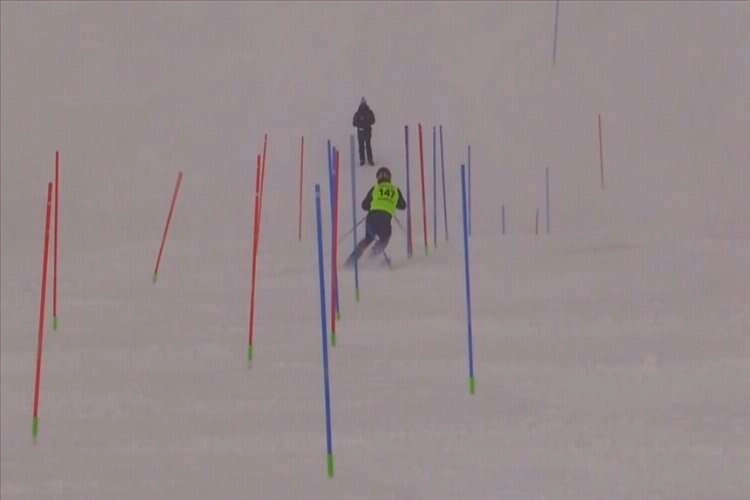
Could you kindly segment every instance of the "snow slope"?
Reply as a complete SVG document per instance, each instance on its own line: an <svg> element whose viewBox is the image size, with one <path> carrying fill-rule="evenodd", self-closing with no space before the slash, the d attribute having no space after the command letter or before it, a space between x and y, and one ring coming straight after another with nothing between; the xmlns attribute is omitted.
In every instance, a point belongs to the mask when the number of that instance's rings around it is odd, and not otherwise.
<svg viewBox="0 0 750 500"><path fill-rule="evenodd" d="M737 2L562 2L556 65L551 62L555 2L1 3L0 290L0 494L3 499L199 498L738 499L747 497L750 456L750 201L747 195L750 160L750 4ZM322 184L326 239L330 233L325 141L330 138L343 152L341 231L351 228L349 121L362 95L375 110L374 155L405 186L403 125L410 126L415 257L405 261L405 236L396 226L390 248L398 270L362 270L361 302L355 303L352 273L342 271L339 343L330 351L336 476L326 478L320 330L312 184ZM30 439L44 198L57 148L62 154L60 329L46 332L39 440ZM424 256L416 126L424 125L429 237L432 243L432 125L444 125L450 240L446 243L440 216L438 248ZM477 394L469 395L458 165L466 159L466 144L472 147L473 228L471 246ZM269 146L257 299L256 359L249 369L246 360L254 160L267 131ZM177 170L185 175L157 285L150 279ZM296 241L299 136L305 135L304 239ZM603 118L606 190L600 188L596 115ZM551 169L551 233L544 234L544 168ZM358 199L368 188L375 170L358 169ZM507 206L507 235L500 235L500 206ZM542 235L534 235L535 210L540 208Z"/></svg>

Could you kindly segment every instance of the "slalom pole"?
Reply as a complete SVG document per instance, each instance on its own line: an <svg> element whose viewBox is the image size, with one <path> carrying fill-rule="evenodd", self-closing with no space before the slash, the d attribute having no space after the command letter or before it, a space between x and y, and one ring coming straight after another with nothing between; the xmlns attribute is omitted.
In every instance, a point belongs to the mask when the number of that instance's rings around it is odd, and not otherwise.
<svg viewBox="0 0 750 500"><path fill-rule="evenodd" d="M601 175L601 179L602 189L604 189L604 143L602 139L602 116L600 112L597 117L599 124L599 171Z"/></svg>
<svg viewBox="0 0 750 500"><path fill-rule="evenodd" d="M411 259L413 252L412 225L411 208L410 181L409 142L408 125L404 125L405 141L405 159L406 181L406 186L407 194L406 193L407 202L407 257Z"/></svg>
<svg viewBox="0 0 750 500"><path fill-rule="evenodd" d="M335 194L333 178L333 147L330 140L327 140L327 157L329 189L330 214L332 226L333 228L334 206L334 198Z"/></svg>
<svg viewBox="0 0 750 500"><path fill-rule="evenodd" d="M302 219L303 197L303 181L304 173L303 175L304 161L304 136L301 137L300 152L300 164L299 187L299 200L298 223L298 241L302 241Z"/></svg>
<svg viewBox="0 0 750 500"><path fill-rule="evenodd" d="M336 255L335 266L336 290L335 298L336 302L336 314L337 320L341 318L338 276L338 259L339 253L338 236L339 232L340 210L340 152L338 148L335 148L334 162L335 168L335 220L335 235L334 239L336 247L335 248Z"/></svg>
<svg viewBox="0 0 750 500"><path fill-rule="evenodd" d="M336 210L338 191L336 186L338 184L334 161L335 149L330 140L327 140L327 154L328 164L329 186L330 211L332 232L331 233L331 242L332 258L335 258L334 251L338 243L336 239L336 235L332 228L337 227ZM331 302L332 309L338 312L339 308L338 295L338 290L332 281L331 286L332 297ZM334 279L334 271L336 268L336 262L334 259L331 272L331 278ZM332 331L335 332L335 322L332 325ZM331 335L333 341L335 338L335 333Z"/></svg>
<svg viewBox="0 0 750 500"><path fill-rule="evenodd" d="M267 132L264 136L264 140L262 157L261 164L260 193L259 199L258 222L258 240L260 240L261 231L262 225L262 219L265 181L266 174L267 156L267 152L268 136Z"/></svg>
<svg viewBox="0 0 750 500"><path fill-rule="evenodd" d="M254 344L253 344L255 328L255 304L257 273L257 258L259 251L259 246L261 235L264 191L268 140L268 134L265 132L264 137L262 155L256 155L256 198L254 216L252 260L251 292L249 326L248 359L248 364L252 361L254 353Z"/></svg>
<svg viewBox="0 0 750 500"><path fill-rule="evenodd" d="M356 176L355 153L355 139L353 134L350 134L350 154L351 176L352 202L352 215L353 225L352 229L353 237L353 248L356 249L358 241L356 229L360 222L357 222L356 215L357 202L356 187ZM354 259L354 266L355 299L358 303L360 299L358 264L358 259Z"/></svg>
<svg viewBox="0 0 750 500"><path fill-rule="evenodd" d="M58 255L59 247L59 204L60 166L60 156L59 151L55 151L55 169L54 192L54 222L53 267L53 330L57 330L58 324L58 310L57 306L58 302L58 265L59 259Z"/></svg>
<svg viewBox="0 0 750 500"><path fill-rule="evenodd" d="M553 42L552 65L555 66L556 62L557 47L558 29L559 10L560 4L560 0L556 0L555 9L554 25Z"/></svg>
<svg viewBox="0 0 750 500"><path fill-rule="evenodd" d="M535 222L535 234L538 235L539 235L539 208L536 209Z"/></svg>
<svg viewBox="0 0 750 500"><path fill-rule="evenodd" d="M546 214L546 233L549 234L550 232L550 176L549 167L546 167L545 172L545 192Z"/></svg>
<svg viewBox="0 0 750 500"><path fill-rule="evenodd" d="M461 168L461 176L462 198L463 228L465 272L466 298L467 308L467 328L468 348L469 382L470 394L475 394L475 381L473 357L472 320L471 297L470 270L470 258L468 228L468 209L466 177L466 168L462 163Z"/></svg>
<svg viewBox="0 0 750 500"><path fill-rule="evenodd" d="M265 174L267 154L268 137L268 133L265 133L264 136L263 148L262 157L261 180L261 211L262 209L262 200L263 190L265 178Z"/></svg>
<svg viewBox="0 0 750 500"><path fill-rule="evenodd" d="M332 148L334 170L333 175L334 183L333 187L334 191L333 223L332 227L331 276L331 342L334 347L336 344L336 322L340 317L338 294L338 277L337 273L338 251L338 174L338 149Z"/></svg>
<svg viewBox="0 0 750 500"><path fill-rule="evenodd" d="M425 255L429 255L428 242L428 230L427 225L426 202L426 196L425 177L424 164L423 143L422 124L418 123L419 154L420 158L421 185L423 224L424 241L425 249Z"/></svg>
<svg viewBox="0 0 750 500"><path fill-rule="evenodd" d="M506 218L505 207L504 203L501 207L501 222L502 234L505 235L506 233Z"/></svg>
<svg viewBox="0 0 750 500"><path fill-rule="evenodd" d="M437 235L438 231L437 224L437 210L438 212L437 203L437 166L436 143L436 127L432 126L432 162L433 170L432 174L433 180L433 240L434 248L437 249Z"/></svg>
<svg viewBox="0 0 750 500"><path fill-rule="evenodd" d="M328 478L334 477L334 461L332 439L332 432L329 373L326 317L325 286L325 277L323 251L322 220L320 194L320 185L315 183L315 198L318 254L318 268L320 296L321 329L323 364L324 402L325 406L327 467Z"/></svg>
<svg viewBox="0 0 750 500"><path fill-rule="evenodd" d="M466 168L462 163L461 168L461 200L463 207L464 237L464 273L466 276L466 307L467 329L467 335L469 347L469 393L474 394L476 383L474 377L474 344L472 336L471 321L471 281L469 261L469 229L468 214L469 210L467 197L466 174Z"/></svg>
<svg viewBox="0 0 750 500"><path fill-rule="evenodd" d="M37 353L33 411L32 434L33 439L36 440L39 428L39 406L41 382L41 372L44 336L45 314L45 304L47 284L47 276L49 249L50 231L50 225L53 184L49 181L47 192L46 214L45 221L44 240L40 305L39 316Z"/></svg>
<svg viewBox="0 0 750 500"><path fill-rule="evenodd" d="M266 132L264 135L263 147L261 159L260 189L259 192L259 202L257 218L258 232L258 241L260 238L262 223L262 210L263 204L266 169L268 135Z"/></svg>
<svg viewBox="0 0 750 500"><path fill-rule="evenodd" d="M447 204L446 191L445 168L444 160L443 131L442 125L439 126L440 148L440 161L441 165L442 187L443 202L444 224L445 237L446 243L449 239L448 227Z"/></svg>
<svg viewBox="0 0 750 500"><path fill-rule="evenodd" d="M468 220L468 233L470 237L472 234L472 192L472 188L471 149L471 145L467 145L467 198Z"/></svg>
<svg viewBox="0 0 750 500"><path fill-rule="evenodd" d="M158 272L163 252L175 205L183 175L182 171L179 171L173 195L164 230L162 240L158 254L153 276L153 282L156 283L158 276Z"/></svg>
<svg viewBox="0 0 750 500"><path fill-rule="evenodd" d="M253 234L251 264L251 286L249 306L248 341L248 363L252 362L254 350L253 340L254 340L255 306L257 267L257 257L258 253L260 232L262 168L262 162L261 155L257 155L256 160L256 175L254 204L253 221Z"/></svg>

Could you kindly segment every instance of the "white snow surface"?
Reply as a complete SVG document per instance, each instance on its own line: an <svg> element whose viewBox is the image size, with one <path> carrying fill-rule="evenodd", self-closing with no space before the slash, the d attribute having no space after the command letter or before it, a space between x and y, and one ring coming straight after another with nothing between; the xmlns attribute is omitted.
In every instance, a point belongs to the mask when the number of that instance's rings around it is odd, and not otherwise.
<svg viewBox="0 0 750 500"><path fill-rule="evenodd" d="M750 492L750 2L561 2L556 63L551 65L555 2L163 2L1 2L1 289L0 496L5 500L38 499L747 499ZM389 248L397 269L361 269L361 301L355 302L352 271L341 271L337 346L329 348L335 476L326 475L323 379L313 185L321 183L328 280L331 232L325 140L332 139L342 156L340 232L352 227L349 146L351 116L364 95L376 113L373 143L377 163L392 167L395 182L405 188L403 126L410 125L411 197L415 255L407 261L404 234L397 225ZM59 329L51 331L51 293L48 299L38 440L31 436L46 187L58 148L61 152ZM255 158L269 136L257 286L255 357L251 368L246 361ZM476 395L468 391L467 328L459 173L469 143L472 149L472 233L470 244ZM433 249L432 126L444 129L449 241L445 237L439 196L438 247ZM150 280L178 170L185 173L156 285ZM417 123L423 126L430 253L424 251ZM305 136L303 241L296 241L300 136ZM358 168L357 204L374 179L374 168ZM602 114L606 188L601 190L597 123ZM550 169L550 234L546 233L544 169ZM507 234L500 234L500 206L507 207ZM351 235L342 242L341 260L352 247ZM540 209L540 235L535 234L535 210Z"/></svg>

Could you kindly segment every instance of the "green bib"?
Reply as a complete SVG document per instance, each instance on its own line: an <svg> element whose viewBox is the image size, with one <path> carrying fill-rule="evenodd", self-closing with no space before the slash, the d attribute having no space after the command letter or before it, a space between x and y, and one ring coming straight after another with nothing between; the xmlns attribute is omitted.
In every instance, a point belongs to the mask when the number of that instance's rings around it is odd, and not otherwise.
<svg viewBox="0 0 750 500"><path fill-rule="evenodd" d="M389 182L383 182L376 185L373 189L370 210L377 210L386 212L392 216L396 210L399 199L399 190L395 185Z"/></svg>

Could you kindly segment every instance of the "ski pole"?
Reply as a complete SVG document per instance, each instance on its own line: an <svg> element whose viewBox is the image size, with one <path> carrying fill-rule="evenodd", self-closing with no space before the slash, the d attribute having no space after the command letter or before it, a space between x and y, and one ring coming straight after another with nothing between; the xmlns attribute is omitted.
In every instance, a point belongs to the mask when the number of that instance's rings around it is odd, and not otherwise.
<svg viewBox="0 0 750 500"><path fill-rule="evenodd" d="M339 244L346 237L353 232L355 228L359 226L363 222L365 221L366 217L366 215L365 215L350 229L340 237Z"/></svg>
<svg viewBox="0 0 750 500"><path fill-rule="evenodd" d="M393 218L396 222L399 227L403 232L404 228L402 224L398 218L398 217L394 215Z"/></svg>

